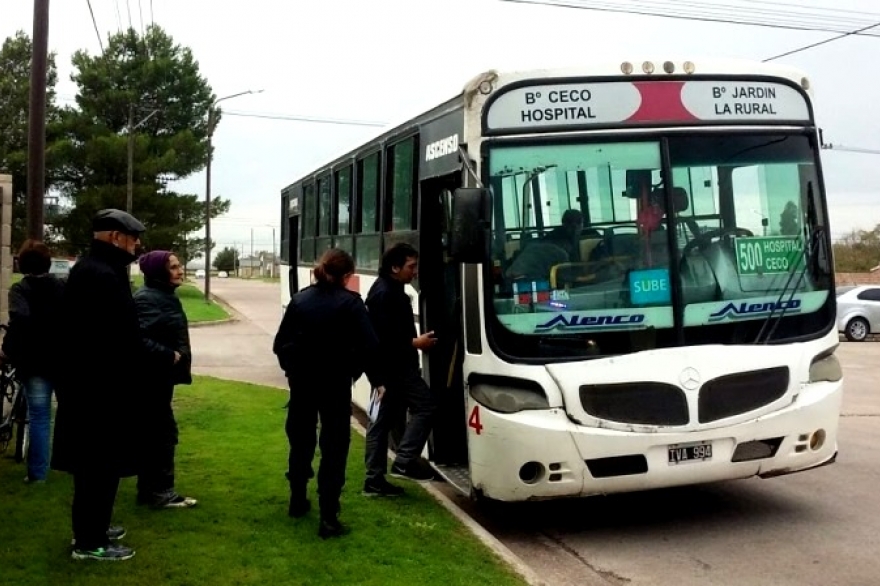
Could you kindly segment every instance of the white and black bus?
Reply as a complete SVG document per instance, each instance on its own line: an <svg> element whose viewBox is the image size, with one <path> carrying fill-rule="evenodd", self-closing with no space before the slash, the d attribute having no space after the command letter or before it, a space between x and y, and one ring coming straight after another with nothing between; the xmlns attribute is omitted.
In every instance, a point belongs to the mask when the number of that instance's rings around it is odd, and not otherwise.
<svg viewBox="0 0 880 586"><path fill-rule="evenodd" d="M383 249L404 240L420 250L420 277L409 290L418 328L436 331L440 344L423 357L423 373L442 404L425 456L451 482L471 496L513 501L621 492L736 478L777 476L830 463L835 460L843 375L836 357L835 302L825 193L808 77L799 71L759 62L643 61L561 70L481 73L460 94L327 162L282 190L282 307L293 292L310 283L313 262L329 247L345 248L356 258L357 274L349 286L365 295L375 278ZM354 388L354 403L365 408L370 393L364 377Z"/></svg>

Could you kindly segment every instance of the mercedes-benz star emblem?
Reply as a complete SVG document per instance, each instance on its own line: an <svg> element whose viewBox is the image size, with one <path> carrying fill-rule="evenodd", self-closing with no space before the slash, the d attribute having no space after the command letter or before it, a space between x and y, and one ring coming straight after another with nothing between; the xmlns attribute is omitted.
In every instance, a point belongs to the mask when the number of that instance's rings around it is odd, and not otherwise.
<svg viewBox="0 0 880 586"><path fill-rule="evenodd" d="M680 375L679 380L683 388L687 390L695 390L701 385L701 378L699 373L694 367L688 367L683 370Z"/></svg>

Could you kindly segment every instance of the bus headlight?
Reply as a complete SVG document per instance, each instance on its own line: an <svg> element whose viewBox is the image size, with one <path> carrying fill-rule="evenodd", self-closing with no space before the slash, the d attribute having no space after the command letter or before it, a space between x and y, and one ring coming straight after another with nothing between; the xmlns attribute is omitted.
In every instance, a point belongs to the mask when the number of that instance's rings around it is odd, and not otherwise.
<svg viewBox="0 0 880 586"><path fill-rule="evenodd" d="M809 383L822 382L836 382L842 380L842 369L838 359L832 349L831 353L823 353L814 358L810 366L809 375Z"/></svg>
<svg viewBox="0 0 880 586"><path fill-rule="evenodd" d="M536 382L517 379L509 379L510 385L507 380L502 384L494 384L481 382L470 385L469 391L474 400L491 410L503 413L516 413L524 410L549 409L549 402L542 388Z"/></svg>

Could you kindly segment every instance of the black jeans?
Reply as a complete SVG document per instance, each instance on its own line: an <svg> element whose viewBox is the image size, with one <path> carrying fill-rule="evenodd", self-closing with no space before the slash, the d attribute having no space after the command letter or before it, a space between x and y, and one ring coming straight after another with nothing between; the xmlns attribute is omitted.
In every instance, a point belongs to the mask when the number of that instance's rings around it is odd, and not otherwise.
<svg viewBox="0 0 880 586"><path fill-rule="evenodd" d="M106 547L109 543L107 532L111 519L119 484L119 477L102 472L90 471L82 471L74 474L74 493L72 509L72 519L73 531L77 549L92 550L101 547Z"/></svg>
<svg viewBox="0 0 880 586"><path fill-rule="evenodd" d="M389 432L393 431L400 421L405 420L408 408L410 417L396 451L396 463L404 467L419 457L430 434L436 409L436 402L429 387L417 370L408 370L402 373L397 373L385 383L386 392L381 403L376 421L371 423L367 431L365 459L366 469L366 477L368 481L381 481L387 470L387 456Z"/></svg>
<svg viewBox="0 0 880 586"><path fill-rule="evenodd" d="M286 431L290 445L288 474L292 498L305 498L308 481L314 474L312 467L316 446L320 444L321 456L317 479L321 517L335 518L340 508L340 497L344 484L350 443L351 393L351 379L318 382L290 381L291 394L286 423ZM320 438L316 428L320 418Z"/></svg>
<svg viewBox="0 0 880 586"><path fill-rule="evenodd" d="M151 446L143 453L142 467L137 480L137 497L139 503L158 504L174 489L174 464L176 445L159 445Z"/></svg>
<svg viewBox="0 0 880 586"><path fill-rule="evenodd" d="M156 384L155 388L156 402L146 406L144 415L149 424L145 440L141 446L139 471L137 485L138 501L142 503L159 504L174 490L175 474L175 452L179 434L170 399L173 395L173 386Z"/></svg>

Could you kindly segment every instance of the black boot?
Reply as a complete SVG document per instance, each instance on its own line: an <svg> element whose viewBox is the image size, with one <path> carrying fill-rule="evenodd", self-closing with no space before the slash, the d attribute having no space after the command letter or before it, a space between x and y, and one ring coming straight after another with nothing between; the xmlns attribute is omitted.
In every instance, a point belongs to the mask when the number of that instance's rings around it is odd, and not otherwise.
<svg viewBox="0 0 880 586"><path fill-rule="evenodd" d="M307 493L305 486L299 487L295 487L291 485L291 493L288 513L290 517L299 518L304 516L311 510L311 504L306 495Z"/></svg>
<svg viewBox="0 0 880 586"><path fill-rule="evenodd" d="M292 495L290 500L288 513L290 517L299 518L304 516L311 510L311 503L307 498L295 497Z"/></svg>
<svg viewBox="0 0 880 586"><path fill-rule="evenodd" d="M323 539L331 538L346 535L349 531L348 527L341 523L336 516L322 516L319 527L318 534Z"/></svg>

